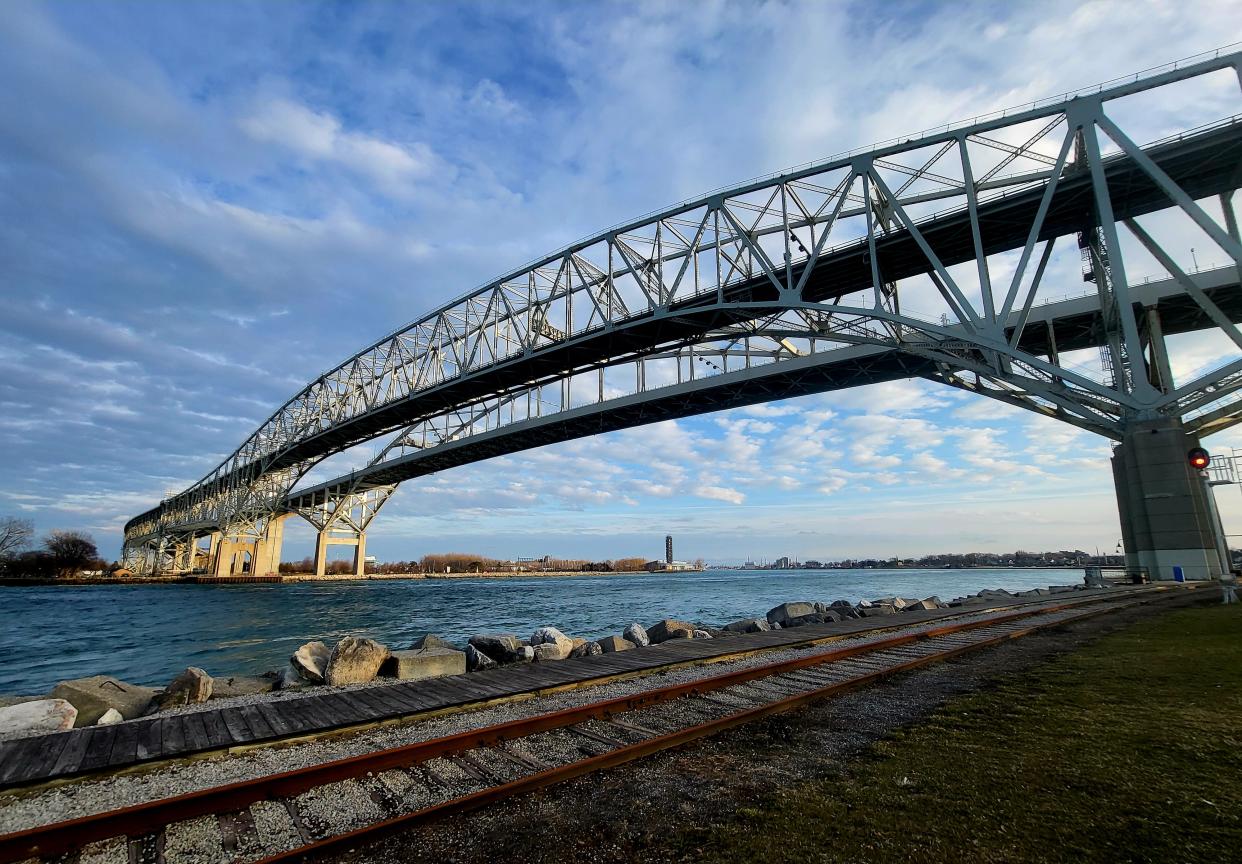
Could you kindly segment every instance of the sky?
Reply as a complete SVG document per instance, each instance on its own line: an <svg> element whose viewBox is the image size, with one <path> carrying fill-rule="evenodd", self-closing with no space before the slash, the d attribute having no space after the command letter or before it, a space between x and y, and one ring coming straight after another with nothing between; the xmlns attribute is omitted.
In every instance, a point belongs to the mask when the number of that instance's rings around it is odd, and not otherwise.
<svg viewBox="0 0 1242 864"><path fill-rule="evenodd" d="M313 378L386 333L475 286L591 232L708 190L880 140L1081 87L1242 39L1242 7L1233 2L1115 2L284 3L8 2L0 4L0 370L0 514L32 519L39 530L88 530L108 558L119 555L123 522L206 474L283 402ZM715 560L881 556L976 550L1115 549L1119 532L1105 439L972 395L915 379L736 410L554 445L405 483L372 524L367 550L386 561L452 550L499 556L657 557L672 532L679 557ZM1144 140L1241 110L1235 78L1193 104L1174 93L1138 115ZM1233 355L1209 336L1176 339L1174 369L1181 376ZM1219 489L1227 532L1242 532L1242 492ZM285 560L312 553L310 527L286 528ZM1085 290L1071 263L1051 270L1071 295ZM1206 442L1219 451L1242 443L1227 432ZM1200 242L1200 264L1224 261ZM1160 273L1138 258L1130 273Z"/></svg>

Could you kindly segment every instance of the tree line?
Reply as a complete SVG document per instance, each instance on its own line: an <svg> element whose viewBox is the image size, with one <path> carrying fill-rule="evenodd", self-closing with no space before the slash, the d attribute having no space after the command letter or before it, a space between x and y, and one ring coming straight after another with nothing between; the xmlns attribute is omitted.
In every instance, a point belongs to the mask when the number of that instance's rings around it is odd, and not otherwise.
<svg viewBox="0 0 1242 864"><path fill-rule="evenodd" d="M635 557L597 561L582 559L564 559L548 557L531 561L514 562L468 553L436 553L405 561L376 562L366 564L365 573L377 575L514 572L634 572L644 570L645 559ZM287 574L314 573L314 560L307 557L299 561L281 562L279 572ZM353 572L353 563L344 559L327 562L325 572L330 575L345 575Z"/></svg>
<svg viewBox="0 0 1242 864"><path fill-rule="evenodd" d="M80 531L54 530L46 534L37 548L31 548L36 537L32 521L11 517L0 517L0 574L38 578L63 578L72 576L83 570L107 571L115 567L99 557L97 547L91 535Z"/></svg>

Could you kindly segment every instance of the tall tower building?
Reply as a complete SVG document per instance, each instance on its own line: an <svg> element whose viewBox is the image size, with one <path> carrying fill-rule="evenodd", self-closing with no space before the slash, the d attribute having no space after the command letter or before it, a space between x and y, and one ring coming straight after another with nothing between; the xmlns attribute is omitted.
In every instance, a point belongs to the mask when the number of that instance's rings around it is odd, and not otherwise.
<svg viewBox="0 0 1242 864"><path fill-rule="evenodd" d="M666 564L672 564L673 560L673 539L671 535L667 535L665 539L665 558Z"/></svg>

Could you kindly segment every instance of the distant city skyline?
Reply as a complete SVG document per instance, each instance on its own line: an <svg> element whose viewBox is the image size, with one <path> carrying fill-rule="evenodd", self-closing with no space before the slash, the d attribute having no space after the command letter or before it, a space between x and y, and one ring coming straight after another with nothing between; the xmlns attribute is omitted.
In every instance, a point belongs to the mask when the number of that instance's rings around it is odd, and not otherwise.
<svg viewBox="0 0 1242 864"><path fill-rule="evenodd" d="M1214 47L1242 27L1242 6L1204 1L1193 14L1160 3L926 4L811 4L797 10L759 1L722 5L470 4L0 4L0 75L13 86L0 99L0 301L0 448L0 514L32 519L40 535L55 528L89 530L108 559L119 555L123 521L204 475L292 393L358 348L475 285L580 236L710 189L902 134L1082 87ZM682 559L742 560L765 549L804 558L913 557L956 549L1113 548L1120 536L1106 441L1074 427L917 379L759 405L555 445L433 475L404 485L372 525L366 551L385 561L462 549L502 558L553 551L572 558L660 557L659 538L674 534ZM1218 119L1227 100L1209 94L1147 116L1144 141L1163 135L1173 113L1187 122ZM1213 365L1234 346L1177 335L1176 375ZM1084 291L1077 252L1069 242L1052 258L1046 278L1070 294ZM314 552L311 526L290 519L282 558L294 561ZM1242 494L1228 486L1217 490L1227 533L1242 527ZM360 466L378 449L372 445L328 460L311 479ZM1126 247L1130 276L1161 275L1160 265ZM1188 234L1183 245L1205 269L1224 263ZM1242 443L1232 430L1204 442L1214 452ZM1236 75L1219 92L1233 98ZM1098 365L1092 351L1073 360Z"/></svg>

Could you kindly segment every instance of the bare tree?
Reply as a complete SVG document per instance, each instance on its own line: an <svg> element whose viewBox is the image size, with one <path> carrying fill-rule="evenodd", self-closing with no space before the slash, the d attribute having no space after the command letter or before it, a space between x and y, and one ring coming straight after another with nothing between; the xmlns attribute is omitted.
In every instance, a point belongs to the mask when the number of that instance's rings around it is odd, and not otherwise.
<svg viewBox="0 0 1242 864"><path fill-rule="evenodd" d="M613 562L613 567L616 572L636 572L645 570L646 558L626 558L618 559Z"/></svg>
<svg viewBox="0 0 1242 864"><path fill-rule="evenodd" d="M34 533L33 523L29 520L20 519L12 517L0 517L0 560L11 558L29 546L30 541Z"/></svg>
<svg viewBox="0 0 1242 864"><path fill-rule="evenodd" d="M94 540L89 534L73 531L51 531L44 540L44 547L52 557L58 570L62 576L71 574L97 559L98 553Z"/></svg>

